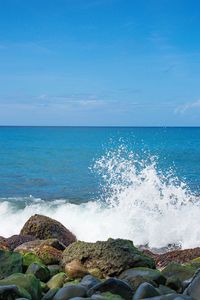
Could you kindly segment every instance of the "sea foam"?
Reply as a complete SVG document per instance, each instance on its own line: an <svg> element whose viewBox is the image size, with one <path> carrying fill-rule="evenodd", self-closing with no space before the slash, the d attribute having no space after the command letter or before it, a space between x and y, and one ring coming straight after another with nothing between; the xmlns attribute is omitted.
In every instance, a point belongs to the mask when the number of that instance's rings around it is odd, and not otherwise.
<svg viewBox="0 0 200 300"><path fill-rule="evenodd" d="M157 158L149 156L147 159L141 159L132 152L127 153L123 146L117 150L112 152L108 152L102 157L97 160L92 168L92 172L101 176L102 180L99 199L78 205L69 203L65 199L50 201L46 201L32 197L26 198L19 198L1 199L0 206L0 235L7 236L18 233L27 219L32 215L36 213L47 215L61 222L81 240L88 241L105 240L110 237L129 239L133 241L135 245L148 245L150 247L163 247L169 244L177 244L184 248L200 246L200 229L199 225L200 213L200 203L199 198L190 191L186 184L180 181L174 176L172 170L165 173L158 170L157 162ZM20 209L20 202L23 204Z"/></svg>

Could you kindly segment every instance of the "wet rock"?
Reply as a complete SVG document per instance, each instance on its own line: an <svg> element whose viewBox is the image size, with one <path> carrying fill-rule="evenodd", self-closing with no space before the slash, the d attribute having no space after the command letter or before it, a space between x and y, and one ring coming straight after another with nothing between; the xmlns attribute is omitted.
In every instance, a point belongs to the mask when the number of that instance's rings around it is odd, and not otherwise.
<svg viewBox="0 0 200 300"><path fill-rule="evenodd" d="M125 299L120 296L109 292L106 292L104 293L94 295L90 298L88 299L95 300L123 300Z"/></svg>
<svg viewBox="0 0 200 300"><path fill-rule="evenodd" d="M89 289L100 283L101 283L101 281L93 276L91 275L88 275L84 276L80 283L84 286L87 288L85 289Z"/></svg>
<svg viewBox="0 0 200 300"><path fill-rule="evenodd" d="M54 289L50 289L42 298L42 300L52 300L56 293L58 292L59 288L52 288Z"/></svg>
<svg viewBox="0 0 200 300"><path fill-rule="evenodd" d="M152 256L154 258L157 267L164 267L168 265L169 263L174 262L178 263L179 264L184 264L196 258L200 257L200 247L198 247L193 249L177 250L172 251L161 254L157 254L153 253ZM150 256L151 256L150 252L149 255Z"/></svg>
<svg viewBox="0 0 200 300"><path fill-rule="evenodd" d="M67 275L70 279L81 278L88 274L88 272L86 268L79 262L81 261L75 260L74 260L69 263L65 265L65 271Z"/></svg>
<svg viewBox="0 0 200 300"><path fill-rule="evenodd" d="M76 237L66 228L59 222L55 220L45 216L36 214L36 215L32 216L25 224L22 229L20 233L22 235L32 235L37 238L42 240L52 238L56 238L66 246L67 246L76 241Z"/></svg>
<svg viewBox="0 0 200 300"><path fill-rule="evenodd" d="M181 292L182 290L182 284L179 278L175 275L174 276L168 277L166 282L166 286L178 292Z"/></svg>
<svg viewBox="0 0 200 300"><path fill-rule="evenodd" d="M166 295L158 296L149 298L145 298L142 300L194 300L193 298L179 294L168 294L170 295Z"/></svg>
<svg viewBox="0 0 200 300"><path fill-rule="evenodd" d="M26 242L32 241L36 239L34 236L28 235L23 235L25 236L19 235L14 235L6 239L6 242L10 250L13 250L20 245Z"/></svg>
<svg viewBox="0 0 200 300"><path fill-rule="evenodd" d="M173 294L176 293L174 290L168 287L163 285L159 285L158 291L159 291L161 295Z"/></svg>
<svg viewBox="0 0 200 300"><path fill-rule="evenodd" d="M133 295L133 291L131 287L128 284L121 280L113 278L110 278L101 283L100 283L89 289L87 293L89 297L98 292L99 293L109 292L115 294L116 294L127 300L132 299Z"/></svg>
<svg viewBox="0 0 200 300"><path fill-rule="evenodd" d="M166 280L166 279L162 273L158 270L157 270L146 268L142 267L144 268L135 268L129 269L125 271L120 274L119 279L123 280L127 282L134 288L135 288L135 279L139 277L138 276L141 278L142 277L145 281L150 283L153 282L157 284L165 284Z"/></svg>
<svg viewBox="0 0 200 300"><path fill-rule="evenodd" d="M187 295L192 297L196 300L199 300L200 298L200 268L195 274L192 279L191 282L185 290L184 293L184 295Z"/></svg>
<svg viewBox="0 0 200 300"><path fill-rule="evenodd" d="M43 261L35 254L31 252L28 252L24 254L23 257L23 269L26 271L29 266L33 263L43 264Z"/></svg>
<svg viewBox="0 0 200 300"><path fill-rule="evenodd" d="M159 292L155 287L148 283L144 283L140 285L136 291L134 295L133 300L137 300L147 298L158 296L160 296L160 293Z"/></svg>
<svg viewBox="0 0 200 300"><path fill-rule="evenodd" d="M26 272L26 274L34 274L39 280L43 282L47 282L50 278L50 272L49 270L45 265L36 263L32 263L28 268Z"/></svg>
<svg viewBox="0 0 200 300"><path fill-rule="evenodd" d="M54 297L53 300L66 300L70 299L74 297L85 297L86 295L86 288L81 285L67 285L59 290Z"/></svg>
<svg viewBox="0 0 200 300"><path fill-rule="evenodd" d="M31 252L36 253L36 252L40 247L45 246L49 246L61 251L62 251L66 248L65 247L59 240L55 239L48 239L44 240L36 240L27 242L22 244L14 249L16 253L17 252L24 253Z"/></svg>
<svg viewBox="0 0 200 300"><path fill-rule="evenodd" d="M172 262L166 267L162 270L162 274L167 278L174 276L176 276L181 282L192 277L194 275L195 271L192 267L188 266L181 265L177 263Z"/></svg>
<svg viewBox="0 0 200 300"><path fill-rule="evenodd" d="M57 288L61 288L65 282L65 281L67 277L65 273L61 272L62 273L59 273L55 275L47 282L47 286L51 289Z"/></svg>
<svg viewBox="0 0 200 300"><path fill-rule="evenodd" d="M21 296L19 289L18 290L17 286L13 285L7 285L3 286L0 286L0 299L5 300L13 300Z"/></svg>
<svg viewBox="0 0 200 300"><path fill-rule="evenodd" d="M133 267L137 267L141 266L153 268L154 266L154 261L150 258L144 255L135 247L131 241L119 239L109 239L106 241L99 241L95 243L79 242L74 243L69 246L64 250L61 263L63 267L67 264L74 260L78 260L86 269L97 268L101 271L104 276L115 276L119 274L123 271L129 268Z"/></svg>
<svg viewBox="0 0 200 300"><path fill-rule="evenodd" d="M2 280L0 280L0 286L7 285L16 285L18 288L26 290L31 296L32 300L37 300L41 298L41 289L40 282L34 275L30 274L25 274L17 273L12 275ZM28 298L27 295L26 298Z"/></svg>
<svg viewBox="0 0 200 300"><path fill-rule="evenodd" d="M52 277L57 274L61 271L60 268L60 266L56 264L54 265L49 265L47 266L50 272L50 277Z"/></svg>
<svg viewBox="0 0 200 300"><path fill-rule="evenodd" d="M8 251L0 250L0 279L1 279L10 275L14 273L22 272L22 258L21 254Z"/></svg>

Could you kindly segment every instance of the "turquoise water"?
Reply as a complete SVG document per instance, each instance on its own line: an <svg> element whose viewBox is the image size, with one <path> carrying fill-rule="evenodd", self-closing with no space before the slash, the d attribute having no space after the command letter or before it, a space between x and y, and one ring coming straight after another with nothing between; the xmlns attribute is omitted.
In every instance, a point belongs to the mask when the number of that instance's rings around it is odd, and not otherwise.
<svg viewBox="0 0 200 300"><path fill-rule="evenodd" d="M60 221L77 235L79 239L90 241L112 237L118 237L131 239L137 244L148 244L153 247L160 247L172 243L179 244L184 248L200 245L200 231L198 223L200 212L199 198L200 192L200 128L130 128L104 127L100 128L74 127L0 127L0 235L8 236L18 232L28 217L35 213L40 213L48 215Z"/></svg>
<svg viewBox="0 0 200 300"><path fill-rule="evenodd" d="M31 195L45 199L58 199L62 198L74 201L85 201L96 198L99 192L99 184L100 178L89 169L93 166L95 160L99 158L109 150L114 150L118 148L122 145L126 146L127 150L139 154L141 159L152 155L157 157L157 167L165 173L171 168L176 176L180 179L186 182L193 192L200 193L200 128L78 128L56 127L0 127L0 198L13 197L23 197Z"/></svg>

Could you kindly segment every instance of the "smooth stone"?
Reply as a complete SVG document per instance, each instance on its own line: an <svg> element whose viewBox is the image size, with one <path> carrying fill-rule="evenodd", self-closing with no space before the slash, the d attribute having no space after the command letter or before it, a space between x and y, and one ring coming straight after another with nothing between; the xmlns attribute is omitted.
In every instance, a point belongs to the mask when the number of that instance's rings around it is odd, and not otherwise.
<svg viewBox="0 0 200 300"><path fill-rule="evenodd" d="M191 282L187 288L185 289L184 294L185 295L191 296L192 297L196 300L199 300L200 298L200 269L195 273L194 277L193 277Z"/></svg>
<svg viewBox="0 0 200 300"><path fill-rule="evenodd" d="M58 292L59 288L52 288L54 289L50 289L42 298L42 300L52 300L56 293Z"/></svg>
<svg viewBox="0 0 200 300"><path fill-rule="evenodd" d="M164 295L176 293L174 290L168 287L163 285L159 285L159 288L157 290L161 293L159 294Z"/></svg>
<svg viewBox="0 0 200 300"><path fill-rule="evenodd" d="M142 267L138 268L134 268L126 270L120 274L119 279L123 280L127 282L131 285L132 288L135 288L135 280L137 276L142 277L145 282L153 283L151 282L153 282L157 284L165 284L166 280L166 279L162 273L159 270Z"/></svg>
<svg viewBox="0 0 200 300"><path fill-rule="evenodd" d="M91 275L88 275L84 276L80 283L81 284L87 288L88 289L89 289L102 282L101 281L101 280L98 279Z"/></svg>
<svg viewBox="0 0 200 300"><path fill-rule="evenodd" d="M13 300L17 298L15 297L20 297L19 291L17 287L18 286L12 285L6 285L8 286L4 285L6 286L0 286L0 299L8 299Z"/></svg>
<svg viewBox="0 0 200 300"><path fill-rule="evenodd" d="M172 276L168 278L167 277L166 286L178 292L181 292L182 290L182 284L179 278L175 275L176 276Z"/></svg>
<svg viewBox="0 0 200 300"><path fill-rule="evenodd" d="M100 293L109 292L119 295L123 298L127 300L132 299L133 295L133 291L131 287L125 282L121 280L113 278L110 278L101 283L100 283L89 289L87 294L88 294L89 297L98 292Z"/></svg>
<svg viewBox="0 0 200 300"><path fill-rule="evenodd" d="M37 300L41 298L41 288L40 281L32 274L27 274L15 273L6 278L2 280L0 280L0 286L7 285L16 285L19 289L19 290L23 289L21 290L27 291L26 295L22 295L24 296L28 298L28 297L26 296L30 294L32 299L33 300Z"/></svg>
<svg viewBox="0 0 200 300"><path fill-rule="evenodd" d="M44 265L36 263L32 263L28 268L26 272L26 274L30 274L30 273L35 275L40 281L47 282L50 278L50 272L48 268Z"/></svg>
<svg viewBox="0 0 200 300"><path fill-rule="evenodd" d="M96 294L91 297L91 300L123 300L126 298L123 298L120 296L119 295L108 292L104 292L106 293Z"/></svg>
<svg viewBox="0 0 200 300"><path fill-rule="evenodd" d="M64 283L65 283L65 281L67 277L65 273L61 272L55 275L47 282L47 286L51 289L58 288L62 288Z"/></svg>
<svg viewBox="0 0 200 300"><path fill-rule="evenodd" d="M190 266L183 265L173 262L169 264L162 270L162 274L167 278L174 276L176 276L181 282L190 278L194 275L195 271L195 269Z"/></svg>
<svg viewBox="0 0 200 300"><path fill-rule="evenodd" d="M60 289L56 294L53 299L54 300L66 300L70 299L74 297L85 297L86 295L86 288L79 284L80 285L70 285L70 284Z"/></svg>
<svg viewBox="0 0 200 300"><path fill-rule="evenodd" d="M142 300L195 300L194 298L182 295L183 294L167 294L169 295L156 296L158 297L145 298Z"/></svg>
<svg viewBox="0 0 200 300"><path fill-rule="evenodd" d="M150 284L148 283L142 283L138 288L135 293L133 299L133 300L137 300L147 298L158 296L160 296L160 294L157 289Z"/></svg>

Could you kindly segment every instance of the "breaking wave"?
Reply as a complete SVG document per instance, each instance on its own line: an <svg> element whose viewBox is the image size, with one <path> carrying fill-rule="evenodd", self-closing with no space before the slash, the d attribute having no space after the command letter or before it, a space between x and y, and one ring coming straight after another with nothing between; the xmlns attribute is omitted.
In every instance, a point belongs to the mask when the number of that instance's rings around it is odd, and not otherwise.
<svg viewBox="0 0 200 300"><path fill-rule="evenodd" d="M132 152L128 152L124 147L120 147L117 151L109 151L103 156L95 161L91 171L101 177L100 195L99 199L78 205L70 203L66 200L45 201L41 199L37 199L31 196L27 198L19 198L1 199L0 206L0 235L7 236L18 233L27 219L33 214L38 213L47 215L61 222L76 235L78 239L86 241L106 240L108 237L129 239L133 241L135 245L146 245L157 248L164 247L169 244L177 244L184 248L200 246L200 229L199 225L200 213L200 202L198 197L192 193L185 183L180 181L170 169L164 173L159 170L157 162L158 158L149 156L145 159L142 159L137 155Z"/></svg>

